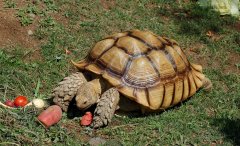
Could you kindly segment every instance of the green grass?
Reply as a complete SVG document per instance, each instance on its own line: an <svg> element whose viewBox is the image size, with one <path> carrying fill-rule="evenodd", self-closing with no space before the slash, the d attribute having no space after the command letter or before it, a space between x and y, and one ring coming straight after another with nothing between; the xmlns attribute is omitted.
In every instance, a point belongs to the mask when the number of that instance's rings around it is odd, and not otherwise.
<svg viewBox="0 0 240 146"><path fill-rule="evenodd" d="M12 8L17 8L16 12L22 25L31 25L32 21L27 20L30 12L38 16L37 28L34 34L35 39L42 42L38 58L29 61L27 58L35 57L33 52L28 53L29 49L19 46L14 46L0 49L0 100L12 99L18 95L27 95L31 100L35 96L48 100L50 92L62 78L76 71L69 62L70 59L79 60L86 56L89 50L97 41L111 33L137 28L150 30L158 34L172 38L178 41L184 50L189 51L190 47L197 48L197 53L189 53L190 60L204 64L204 73L213 81L214 89L209 93L200 90L189 100L177 106L155 115L136 117L114 117L112 124L104 128L92 131L91 129L80 127L79 118L69 119L65 113L62 120L56 125L46 129L37 122L36 117L41 111L31 108L24 110L7 110L0 107L0 145L85 145L90 137L98 136L108 140L106 146L118 143L124 145L229 145L240 145L240 79L239 62L232 62L232 57L240 57L239 32L233 27L237 20L228 16L220 16L216 12L198 7L194 2L187 3L163 0L116 1L112 9L107 10L103 8L99 1L77 0L73 1L61 0L57 1L47 0L38 0L33 5L29 0L25 6L18 8L17 2L13 0L9 1L5 0L5 7ZM206 36L207 31L213 32L217 39ZM65 55L65 49L71 50L72 55ZM198 48L199 43L204 47Z"/></svg>

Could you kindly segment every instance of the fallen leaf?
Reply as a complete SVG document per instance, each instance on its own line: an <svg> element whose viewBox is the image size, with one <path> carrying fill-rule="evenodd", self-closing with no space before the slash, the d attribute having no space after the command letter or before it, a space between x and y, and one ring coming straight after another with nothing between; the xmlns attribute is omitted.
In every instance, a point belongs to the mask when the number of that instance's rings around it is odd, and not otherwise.
<svg viewBox="0 0 240 146"><path fill-rule="evenodd" d="M72 52L67 49L65 49L65 54L67 55L72 54L70 53Z"/></svg>
<svg viewBox="0 0 240 146"><path fill-rule="evenodd" d="M207 31L206 35L209 37L213 37L214 33L215 32L208 30L210 31Z"/></svg>

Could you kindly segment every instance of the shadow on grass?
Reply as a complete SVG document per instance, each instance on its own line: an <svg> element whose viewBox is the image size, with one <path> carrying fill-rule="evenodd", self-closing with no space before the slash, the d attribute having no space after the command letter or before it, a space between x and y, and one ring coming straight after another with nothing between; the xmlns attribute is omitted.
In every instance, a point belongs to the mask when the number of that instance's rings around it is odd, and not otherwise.
<svg viewBox="0 0 240 146"><path fill-rule="evenodd" d="M190 99L189 98L187 99L186 100L179 103L171 107L165 108L167 109L162 109L155 111L145 111L145 113L142 113L142 111L140 109L136 111L127 111L121 110L121 107L120 110L116 111L116 114L122 116L127 116L129 118L142 118L150 116L160 115L165 112L170 111L174 109L176 109L176 110L180 108L182 105L183 107L183 103L188 102Z"/></svg>
<svg viewBox="0 0 240 146"><path fill-rule="evenodd" d="M227 141L231 141L234 145L239 146L240 146L240 119L234 119L236 120L230 119L226 119L222 118L220 119L214 119L213 123L212 123L213 125L218 127L220 131L224 134L225 138Z"/></svg>
<svg viewBox="0 0 240 146"><path fill-rule="evenodd" d="M78 109L76 105L76 101L74 100L73 99L70 103L69 108L68 106L67 116L69 119L73 119L75 117L82 117L85 113L87 111L91 111L89 112L94 113L94 111L96 107L96 105L94 105L89 108L85 111L82 111Z"/></svg>

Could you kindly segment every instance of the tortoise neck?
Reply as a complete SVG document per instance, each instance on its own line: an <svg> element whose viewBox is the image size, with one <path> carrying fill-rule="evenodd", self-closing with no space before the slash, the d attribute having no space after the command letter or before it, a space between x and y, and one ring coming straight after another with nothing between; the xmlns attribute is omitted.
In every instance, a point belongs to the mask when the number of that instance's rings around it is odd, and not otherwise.
<svg viewBox="0 0 240 146"><path fill-rule="evenodd" d="M92 83L91 84L97 94L100 94L98 95L102 94L104 86L104 85L101 84L101 80L99 79L95 79L91 81L88 83Z"/></svg>

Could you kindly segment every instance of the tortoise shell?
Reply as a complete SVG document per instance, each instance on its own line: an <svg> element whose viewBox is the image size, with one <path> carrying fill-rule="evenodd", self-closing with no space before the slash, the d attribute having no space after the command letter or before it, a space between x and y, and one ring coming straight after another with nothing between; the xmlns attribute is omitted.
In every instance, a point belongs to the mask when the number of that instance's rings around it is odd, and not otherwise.
<svg viewBox="0 0 240 146"><path fill-rule="evenodd" d="M153 110L165 109L182 101L193 95L203 84L204 75L202 73L202 67L198 65L189 62L186 56L176 41L163 37L157 35L149 31L133 30L114 34L98 42L92 49L87 57L83 60L77 63L73 62L76 67L80 69L84 69L100 75L112 85L116 87L119 92L140 104L146 108Z"/></svg>

